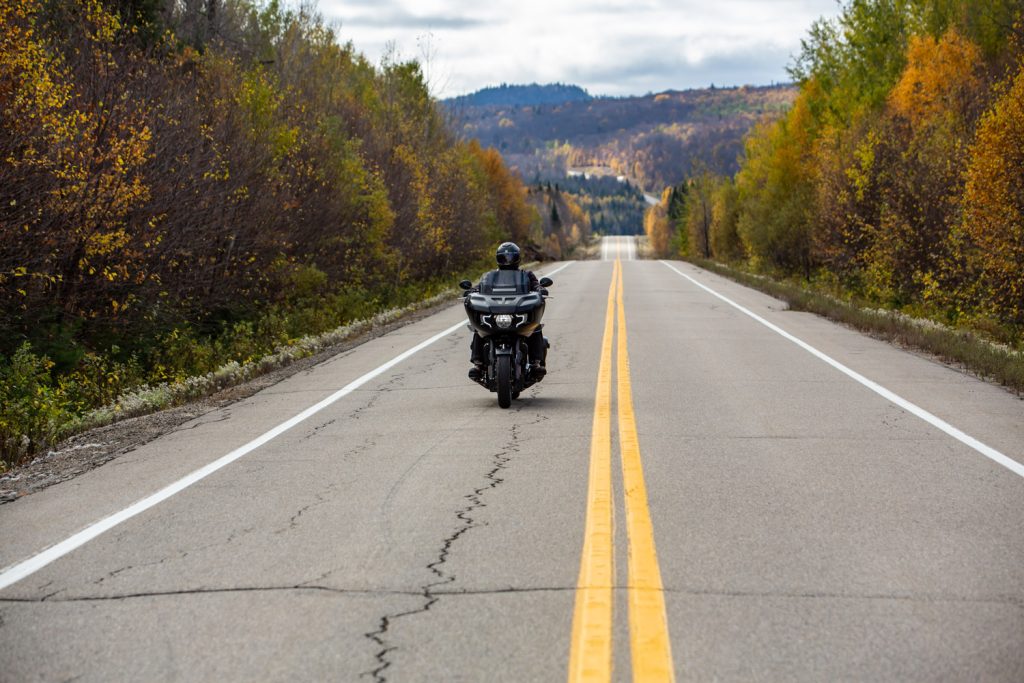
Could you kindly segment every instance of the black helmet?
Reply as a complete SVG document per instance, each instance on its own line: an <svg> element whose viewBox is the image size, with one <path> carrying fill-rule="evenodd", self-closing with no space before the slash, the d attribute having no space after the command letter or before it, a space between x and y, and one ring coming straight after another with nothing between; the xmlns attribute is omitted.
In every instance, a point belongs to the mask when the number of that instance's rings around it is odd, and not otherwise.
<svg viewBox="0 0 1024 683"><path fill-rule="evenodd" d="M498 247L496 253L496 258L499 269L516 269L520 266L521 256L520 248L515 244L511 242L505 242Z"/></svg>

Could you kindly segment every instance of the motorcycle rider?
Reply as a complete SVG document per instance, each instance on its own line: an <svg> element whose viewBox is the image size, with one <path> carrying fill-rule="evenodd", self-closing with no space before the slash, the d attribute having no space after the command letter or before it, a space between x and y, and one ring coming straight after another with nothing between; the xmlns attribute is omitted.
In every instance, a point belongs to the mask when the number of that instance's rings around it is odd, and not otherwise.
<svg viewBox="0 0 1024 683"><path fill-rule="evenodd" d="M533 378L538 381L546 375L545 361L547 345L540 326L527 340L529 361ZM518 271L521 263L521 250L514 242L504 242L496 249L496 259L499 270L513 270ZM483 377L486 360L483 355L484 351L484 345L481 338L474 331L471 347L471 362L474 366L469 372L469 378L475 380ZM523 271L529 282L529 291L537 291L541 289L538 278L532 271ZM481 283L493 278L497 271L491 271L481 279ZM480 291L478 286L470 291Z"/></svg>

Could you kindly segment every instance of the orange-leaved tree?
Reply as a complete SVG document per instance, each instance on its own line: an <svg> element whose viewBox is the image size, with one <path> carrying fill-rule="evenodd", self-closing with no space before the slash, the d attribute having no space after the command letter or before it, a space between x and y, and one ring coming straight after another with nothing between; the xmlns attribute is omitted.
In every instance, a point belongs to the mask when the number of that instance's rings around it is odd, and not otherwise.
<svg viewBox="0 0 1024 683"><path fill-rule="evenodd" d="M890 96L887 111L874 128L876 181L881 185L876 206L877 218L872 228L872 240L865 257L874 288L900 304L921 299L945 304L950 289L957 286L950 232L958 222L967 150L985 93L981 49L951 28L939 40L928 36L913 36L908 44L906 66Z"/></svg>
<svg viewBox="0 0 1024 683"><path fill-rule="evenodd" d="M660 202L647 210L644 217L644 228L650 248L656 257L669 257L673 230L668 217L668 207L673 188L669 187L663 191Z"/></svg>
<svg viewBox="0 0 1024 683"><path fill-rule="evenodd" d="M1024 63L1015 75L999 88L1000 96L993 106L982 118L971 152L963 198L964 214L961 230L968 243L968 259L976 276L973 280L976 295L986 312L1018 325L1024 325Z"/></svg>

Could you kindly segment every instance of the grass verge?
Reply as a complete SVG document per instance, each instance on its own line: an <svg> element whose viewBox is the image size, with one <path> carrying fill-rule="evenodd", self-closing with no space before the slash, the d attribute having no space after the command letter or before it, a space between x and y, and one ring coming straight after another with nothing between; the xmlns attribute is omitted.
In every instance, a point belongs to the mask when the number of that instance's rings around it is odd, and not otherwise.
<svg viewBox="0 0 1024 683"><path fill-rule="evenodd" d="M1024 395L1024 352L991 341L969 330L951 328L927 319L915 318L898 311L864 307L806 287L737 269L717 262L688 257L690 263L786 302L792 310L811 312L850 326L884 340L934 355L946 362L957 365L977 376L1001 384L1018 395Z"/></svg>
<svg viewBox="0 0 1024 683"><path fill-rule="evenodd" d="M73 436L126 419L149 414L201 399L274 371L391 324L410 315L456 299L461 290L451 288L411 304L386 310L364 319L353 321L323 333L306 335L247 362L229 361L204 374L198 374L184 379L150 384L142 384L122 393L109 403L79 414L48 407L45 400L47 386L42 381L49 366L31 367L8 380L37 385L36 391L26 391L33 396L34 403L2 414L7 431L15 434L3 444L0 474L28 462L38 454ZM26 416L32 418L19 422L10 419L9 412L15 417Z"/></svg>
<svg viewBox="0 0 1024 683"><path fill-rule="evenodd" d="M116 421L151 413L204 397L292 364L296 361L313 355L358 336L394 322L412 313L455 300L459 293L458 289L449 289L425 300L400 308L390 309L367 319L355 321L322 334L302 337L293 343L279 347L269 354L248 363L229 362L211 372L181 381L150 386L144 385L119 397L112 403L92 411L67 424L61 432L61 438L110 424Z"/></svg>
<svg viewBox="0 0 1024 683"><path fill-rule="evenodd" d="M272 348L271 352L251 354L244 362L226 359L207 373L201 372L163 382L135 383L105 403L97 402L98 407L77 411L69 410L60 392L63 386L50 375L51 361L27 351L14 357L10 368L0 368L0 396L14 395L18 397L17 405L0 405L0 475L14 468L27 464L62 441L92 429L106 426L122 420L154 413L201 399L288 366L374 331L385 329L403 318L456 300L462 291L456 288L446 288L436 294L403 306L392 308L320 333L309 334ZM523 267L536 267L537 262Z"/></svg>

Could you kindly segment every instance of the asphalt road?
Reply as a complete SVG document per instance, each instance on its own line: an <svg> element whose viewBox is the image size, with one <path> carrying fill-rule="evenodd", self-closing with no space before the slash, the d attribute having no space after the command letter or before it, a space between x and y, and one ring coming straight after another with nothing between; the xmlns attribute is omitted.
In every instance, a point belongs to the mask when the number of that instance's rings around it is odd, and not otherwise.
<svg viewBox="0 0 1024 683"><path fill-rule="evenodd" d="M631 236L610 236L603 238L600 253L602 261L613 261L617 260L630 261L637 259L637 245L636 238Z"/></svg>
<svg viewBox="0 0 1024 683"><path fill-rule="evenodd" d="M550 374L505 411L493 395L467 380L469 332L462 326L341 395L298 424L152 505L120 515L110 529L62 555L40 558L0 592L0 679L7 681L227 680L550 681L671 677L696 681L950 680L1023 681L1024 673L1024 477L991 453L1024 462L1024 402L994 386L811 315L786 311L778 301L682 263L593 261L574 263L557 273L546 315ZM232 406L212 413L85 475L0 508L0 586L15 566L245 445L422 342L457 325L464 313L455 307L367 343ZM770 323L906 402L903 407L763 323ZM961 430L986 448L943 432L921 414ZM703 285L763 319L756 319L698 285Z"/></svg>

